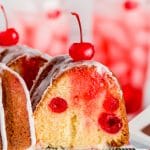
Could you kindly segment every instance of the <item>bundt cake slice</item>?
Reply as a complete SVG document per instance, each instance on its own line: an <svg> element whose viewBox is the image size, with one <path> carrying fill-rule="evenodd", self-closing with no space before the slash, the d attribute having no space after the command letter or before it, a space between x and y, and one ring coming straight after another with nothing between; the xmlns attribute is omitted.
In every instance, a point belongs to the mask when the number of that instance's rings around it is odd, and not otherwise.
<svg viewBox="0 0 150 150"><path fill-rule="evenodd" d="M4 109L2 99L2 79L0 74L0 150L4 150L2 149L7 150L7 142L6 131L5 120Z"/></svg>
<svg viewBox="0 0 150 150"><path fill-rule="evenodd" d="M29 93L25 84L21 77L18 74L11 70L3 64L0 64L0 116L0 145L1 149L6 150L26 150L27 148L31 148L36 145L35 144L35 135L33 118L31 105Z"/></svg>
<svg viewBox="0 0 150 150"><path fill-rule="evenodd" d="M4 63L12 69L17 72L22 76L26 83L29 91L38 73L40 68L50 59L50 56L49 56L38 51L25 46L21 46L17 45L15 46L5 47L1 47L0 50L0 62L3 63Z"/></svg>
<svg viewBox="0 0 150 150"><path fill-rule="evenodd" d="M76 62L72 61L69 56L59 56L52 59L43 69L39 75L34 85L31 90L31 96L32 106L34 113L35 128L36 132L37 144L42 147L47 148L73 148L77 149L84 148L102 148L115 147L121 146L128 143L128 126L122 91L121 90L117 80L113 74L106 67L99 63L94 61L80 61Z"/></svg>

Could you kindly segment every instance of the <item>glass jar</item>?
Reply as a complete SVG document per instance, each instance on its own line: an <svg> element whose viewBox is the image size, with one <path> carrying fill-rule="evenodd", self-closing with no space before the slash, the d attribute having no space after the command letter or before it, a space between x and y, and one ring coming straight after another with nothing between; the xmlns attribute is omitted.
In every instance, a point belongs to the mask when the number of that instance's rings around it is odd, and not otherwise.
<svg viewBox="0 0 150 150"><path fill-rule="evenodd" d="M43 51L51 55L53 55L62 54L67 52L68 37L69 31L69 24L68 17L63 7L63 1L61 0L35 0L37 1L31 0L13 0L13 2L9 0L6 0L3 2L6 7L6 11L8 12L9 19L9 26L14 26L19 33L20 37L20 44L24 44L29 46Z"/></svg>
<svg viewBox="0 0 150 150"><path fill-rule="evenodd" d="M150 29L149 14L147 10L150 10L146 8L148 1L142 0L137 1L131 0L127 0L135 4L135 7L131 8L126 8L125 0L120 1L112 0L95 0L95 6L93 16L93 38L96 50L95 59L102 62L106 65L112 70L119 80L124 93L126 108L128 114L133 114L139 112L143 107L143 94L146 80L146 76L148 68L148 55L150 48L148 42L148 37L150 40Z"/></svg>

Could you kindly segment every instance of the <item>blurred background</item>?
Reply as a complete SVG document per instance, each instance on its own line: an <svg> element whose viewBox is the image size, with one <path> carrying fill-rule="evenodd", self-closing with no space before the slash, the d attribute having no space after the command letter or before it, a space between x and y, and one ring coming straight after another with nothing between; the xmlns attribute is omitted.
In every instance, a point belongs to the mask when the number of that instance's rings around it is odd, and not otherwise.
<svg viewBox="0 0 150 150"><path fill-rule="evenodd" d="M20 44L25 44L54 56L60 54L68 53L68 49L72 42L78 42L80 38L78 25L76 19L70 15L71 10L79 13L81 19L83 31L83 37L84 41L89 41L94 43L96 51L94 59L108 66L112 70L119 80L124 93L127 112L130 119L150 104L150 0L81 0L71 0L67 1L63 0L12 0L14 1L6 0L1 0L1 3L5 6L9 22L9 26L16 28L20 36ZM1 22L0 27L1 31L5 29L5 21L2 13L0 13L0 18Z"/></svg>

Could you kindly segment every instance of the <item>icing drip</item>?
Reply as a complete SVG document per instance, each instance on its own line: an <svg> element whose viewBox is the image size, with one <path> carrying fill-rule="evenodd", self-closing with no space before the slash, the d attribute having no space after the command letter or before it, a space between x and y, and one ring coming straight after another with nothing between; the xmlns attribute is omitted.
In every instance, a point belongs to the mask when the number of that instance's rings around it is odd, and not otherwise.
<svg viewBox="0 0 150 150"><path fill-rule="evenodd" d="M34 121L32 111L30 99L30 96L25 83L21 77L15 72L13 71L3 64L0 63L0 69L1 67L0 71L3 72L1 71L6 70L10 72L19 79L20 82L24 90L26 97L27 105L26 103L28 115L29 121L30 130L31 140L31 147L30 145L29 149L33 149L35 147L36 141L35 130L34 125ZM6 132L6 130L4 127L3 131ZM0 110L2 110L1 108Z"/></svg>
<svg viewBox="0 0 150 150"><path fill-rule="evenodd" d="M21 46L17 45L18 46L4 47L0 47L0 62L7 64L21 56L27 55L25 56L29 57L28 56L32 57L35 56L39 56L46 60L49 60L50 59L50 55L49 57L48 55L41 52L37 50L35 50L25 46Z"/></svg>
<svg viewBox="0 0 150 150"><path fill-rule="evenodd" d="M21 47L11 47L9 48L5 48L1 54L0 53L1 57L0 62L1 60L1 62L6 64L10 62L11 60L15 59L19 56L23 54L23 51L19 48Z"/></svg>
<svg viewBox="0 0 150 150"><path fill-rule="evenodd" d="M52 81L50 81L55 79L55 74L56 76L58 71L59 73L59 65L63 63L65 60L66 62L66 55L65 57L63 56L59 56L54 58L48 63L47 63L45 67L43 67L37 78L35 83L32 88L30 93L32 105L33 110L35 110L35 108L42 96L47 87L49 86ZM67 60L70 61L70 60L71 59Z"/></svg>
<svg viewBox="0 0 150 150"><path fill-rule="evenodd" d="M1 62L3 58L7 55L8 51L8 49L2 49L0 52L0 60Z"/></svg>
<svg viewBox="0 0 150 150"><path fill-rule="evenodd" d="M65 56L59 56L54 58L44 67L43 67L38 76L36 80L35 84L32 89L31 92L31 97L32 107L34 111L36 107L36 106L40 101L44 93L46 93L47 88L52 85L52 82L58 77L66 71L75 67L79 67L84 66L92 67L95 66L97 70L97 72L101 75L103 75L105 73L109 74L113 79L116 84L119 88L119 84L117 80L113 75L111 71L109 71L109 69L103 65L97 62L93 61L79 61L75 62L67 55L63 55ZM120 89L120 93L122 96L122 93Z"/></svg>
<svg viewBox="0 0 150 150"><path fill-rule="evenodd" d="M6 47L0 48L0 62L4 63L8 66L12 68L14 71L18 72L25 81L27 85L28 89L29 89L32 87L33 83L39 71L39 70L51 57L38 51L24 46L14 46L10 47Z"/></svg>
<svg viewBox="0 0 150 150"><path fill-rule="evenodd" d="M0 134L2 139L2 143L1 147L2 145L2 150L7 150L7 144L8 146L7 141L6 129L5 122L5 117L3 105L2 100L2 81L0 77Z"/></svg>

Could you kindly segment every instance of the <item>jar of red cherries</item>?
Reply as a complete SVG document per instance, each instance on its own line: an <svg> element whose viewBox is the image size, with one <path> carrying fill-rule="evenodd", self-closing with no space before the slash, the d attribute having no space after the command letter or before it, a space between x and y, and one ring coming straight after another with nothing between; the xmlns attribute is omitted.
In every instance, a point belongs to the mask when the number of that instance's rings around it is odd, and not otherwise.
<svg viewBox="0 0 150 150"><path fill-rule="evenodd" d="M69 24L68 17L64 10L64 4L62 0L35 0L37 1L31 0L14 0L11 2L10 0L6 0L2 2L5 7L9 18L9 25L15 27L19 33L20 37L20 41L19 39L20 44L25 44L34 48L39 49L51 55L62 54L67 52L68 37L69 31Z"/></svg>
<svg viewBox="0 0 150 150"><path fill-rule="evenodd" d="M133 114L138 112L142 110L144 102L143 101L145 85L147 79L148 61L150 59L148 55L150 51L150 40L148 43L148 39L150 39L150 19L148 19L150 15L150 7L146 9L148 1L142 0L136 1L138 0L124 0L120 1L114 0L95 0L95 6L93 16L93 38L96 50L95 59L102 62L110 68L114 73L117 77L121 84L122 89L123 89L126 108L128 114Z"/></svg>

